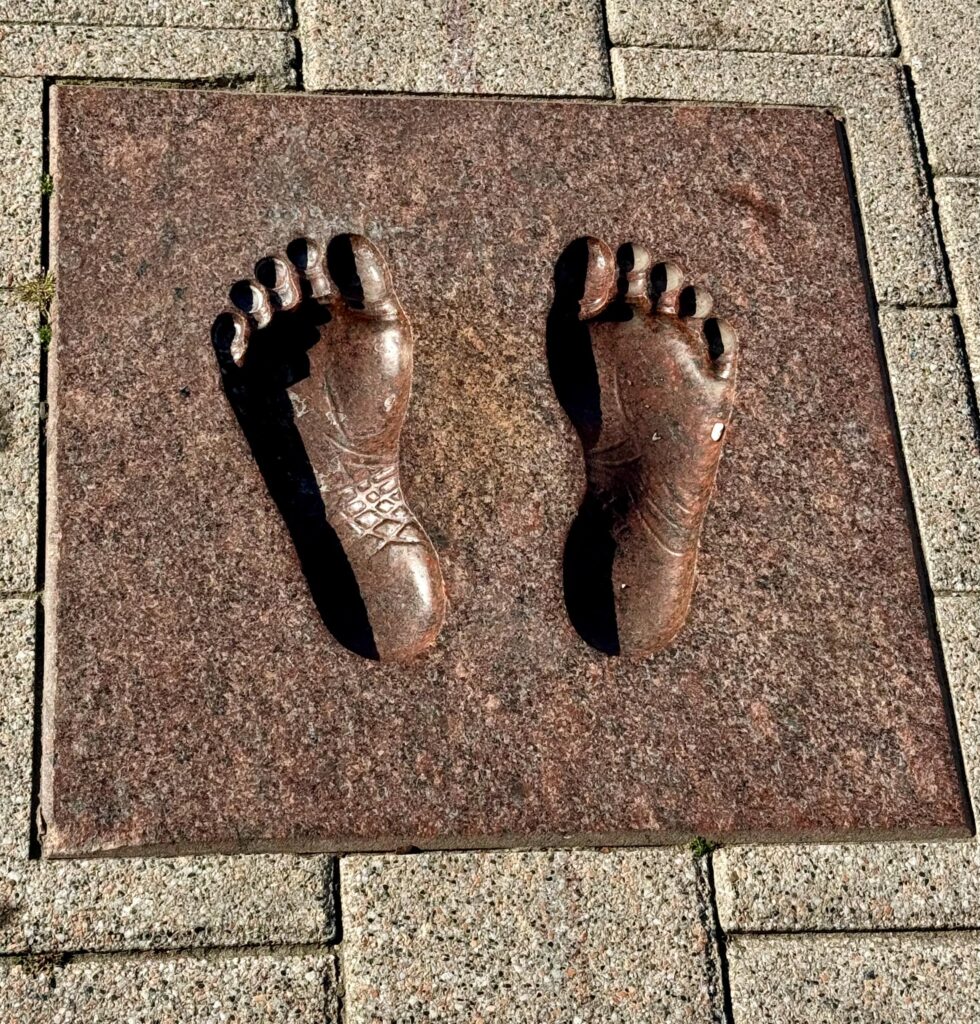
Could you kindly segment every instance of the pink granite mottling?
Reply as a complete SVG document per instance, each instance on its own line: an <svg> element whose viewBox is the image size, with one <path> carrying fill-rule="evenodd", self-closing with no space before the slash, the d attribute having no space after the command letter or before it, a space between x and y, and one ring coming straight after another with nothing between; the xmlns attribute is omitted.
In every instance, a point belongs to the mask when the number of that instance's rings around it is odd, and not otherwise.
<svg viewBox="0 0 980 1024"><path fill-rule="evenodd" d="M817 111L435 99L269 96L70 87L55 91L57 321L52 363L43 804L48 855L140 850L327 849L662 841L703 833L718 838L963 834L969 826L950 742L832 117ZM253 261L300 234L326 239L344 230L364 233L382 248L416 337L414 393L403 437L403 487L440 554L451 610L432 653L409 668L372 663L338 646L316 612L292 542L222 390L209 332L230 283L251 273ZM677 258L739 328L742 349L737 406L704 534L692 616L674 646L644 663L607 657L585 645L569 624L562 596L561 553L585 486L581 445L555 396L544 349L555 259L569 240L586 233Z"/></svg>

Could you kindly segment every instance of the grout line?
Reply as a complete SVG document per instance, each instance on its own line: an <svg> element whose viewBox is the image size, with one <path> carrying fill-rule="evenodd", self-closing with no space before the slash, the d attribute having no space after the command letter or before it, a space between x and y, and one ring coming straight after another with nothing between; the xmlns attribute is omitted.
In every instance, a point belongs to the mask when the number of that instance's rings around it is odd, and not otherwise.
<svg viewBox="0 0 980 1024"><path fill-rule="evenodd" d="M604 40L605 69L609 94L615 98L617 98L611 60L612 50L614 46L612 42L609 28L608 5L608 0L600 0L599 13Z"/></svg>
<svg viewBox="0 0 980 1024"><path fill-rule="evenodd" d="M712 1024L734 1024L729 981L725 934L720 926L715 892L711 851L705 855L694 857L696 900L698 916L706 936L706 946L704 952L705 981L711 1006Z"/></svg>
<svg viewBox="0 0 980 1024"><path fill-rule="evenodd" d="M37 457L38 475L35 535L36 550L35 585L41 597L36 606L35 633L35 656L30 808L29 813L28 860L38 860L42 852L41 802L42 740L45 611L43 597L45 582L45 545L47 486L46 481L47 469L48 345L40 345L38 409L45 411L38 418L38 440ZM41 168L42 181L50 172L50 80L44 79L42 85L42 135ZM40 275L49 273L51 196L41 193ZM46 319L51 324L49 307Z"/></svg>
<svg viewBox="0 0 980 1024"><path fill-rule="evenodd" d="M336 966L335 977L335 998L336 1024L345 1024L346 1018L346 964L345 949L343 944L344 930L342 904L341 869L341 857L333 858L332 896L333 900L334 938L334 948Z"/></svg>
<svg viewBox="0 0 980 1024"><path fill-rule="evenodd" d="M902 63L903 55L903 42L899 30L897 20L895 16L893 0L883 0L888 23L895 41L895 47L892 52L891 56Z"/></svg>
<svg viewBox="0 0 980 1024"><path fill-rule="evenodd" d="M295 82L295 91L305 92L304 69L304 60L300 27L299 0L282 0L284 8L288 9L291 21L289 33L293 40L295 53L294 58Z"/></svg>
<svg viewBox="0 0 980 1024"><path fill-rule="evenodd" d="M339 945L343 940L342 896L341 891L341 857L335 857L330 860L331 867L330 891L329 895L333 919L333 935L332 942Z"/></svg>

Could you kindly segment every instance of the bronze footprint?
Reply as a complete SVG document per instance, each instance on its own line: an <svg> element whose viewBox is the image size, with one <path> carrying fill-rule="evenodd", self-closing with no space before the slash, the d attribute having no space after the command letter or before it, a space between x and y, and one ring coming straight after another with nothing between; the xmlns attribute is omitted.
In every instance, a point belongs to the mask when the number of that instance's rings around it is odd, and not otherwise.
<svg viewBox="0 0 980 1024"><path fill-rule="evenodd" d="M231 287L232 309L222 315L222 345L235 367L226 367L226 391L235 396L248 392L247 385L238 386L235 373L252 371L251 390L284 391L289 400L284 415L296 428L326 517L347 558L363 602L376 654L383 661L406 661L432 645L444 620L446 601L438 554L404 498L399 472L399 441L410 398L413 367L413 337L410 323L397 298L388 267L378 249L362 235L337 236L327 249L312 239L295 239L284 254L269 255L256 264L254 277ZM244 427L256 401L238 400L235 408ZM285 359L290 364L279 386L273 367ZM302 523L305 514L292 512L292 521ZM277 498L281 508L296 506ZM290 471L297 480L303 473Z"/></svg>
<svg viewBox="0 0 980 1024"><path fill-rule="evenodd" d="M713 299L702 289L684 286L683 275L674 263L654 263L645 247L627 242L615 255L601 239L582 238L567 249L556 272L556 305L549 323L549 356L557 393L582 438L586 464L587 493L566 547L566 598L578 631L602 650L643 657L670 645L687 618L695 585L699 541L733 407L738 346L735 332L726 321L709 316ZM604 530L607 548L605 589L609 597L605 610L596 596ZM561 370L561 346L579 347L577 367ZM593 561L584 584L569 561L582 557ZM605 626L586 619L606 616Z"/></svg>

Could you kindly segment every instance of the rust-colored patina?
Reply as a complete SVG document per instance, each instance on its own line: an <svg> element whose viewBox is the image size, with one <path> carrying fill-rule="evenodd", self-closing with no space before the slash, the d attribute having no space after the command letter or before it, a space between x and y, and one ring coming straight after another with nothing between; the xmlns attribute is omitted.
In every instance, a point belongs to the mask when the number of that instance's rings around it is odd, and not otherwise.
<svg viewBox="0 0 980 1024"><path fill-rule="evenodd" d="M445 591L436 551L404 498L399 470L399 440L410 399L413 365L411 325L397 298L389 270L378 248L362 235L340 235L327 247L312 239L296 238L283 253L265 257L256 264L254 277L231 286L232 309L220 315L212 332L226 391L292 533L321 613L334 635L352 651L387 661L408 661L433 643L445 618ZM332 535L321 525L319 541L309 534L321 509L349 565L345 565ZM324 553L331 563L325 580L320 575ZM293 464L285 474L280 471L286 458Z"/></svg>
<svg viewBox="0 0 980 1024"><path fill-rule="evenodd" d="M687 619L695 584L699 540L733 406L737 352L736 333L726 321L711 315L713 301L708 291L685 284L682 270L673 262L655 263L646 247L624 242L615 255L603 240L585 236L566 248L557 266L555 300L549 332L549 355L557 393L580 435L585 453L588 489L566 545L564 578L567 606L578 632L599 649L643 658L669 645Z"/></svg>

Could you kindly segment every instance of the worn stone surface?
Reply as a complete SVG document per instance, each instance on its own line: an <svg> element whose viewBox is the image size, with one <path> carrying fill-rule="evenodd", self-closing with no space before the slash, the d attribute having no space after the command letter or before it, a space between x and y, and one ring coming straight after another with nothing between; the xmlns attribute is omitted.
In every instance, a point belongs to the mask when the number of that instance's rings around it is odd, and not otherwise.
<svg viewBox="0 0 980 1024"><path fill-rule="evenodd" d="M98 951L327 942L334 937L333 864L329 858L282 855L106 860L68 863L26 860L26 834L19 859L0 860L0 949L12 953L40 953L79 949Z"/></svg>
<svg viewBox="0 0 980 1024"><path fill-rule="evenodd" d="M61 964L49 961L5 961L0 964L0 1015L5 1021L56 1024L73 1021L95 1024L162 1024L170 1021L192 1024L331 1024L337 1019L333 956L327 953L302 955L277 955L146 958L121 960L84 957Z"/></svg>
<svg viewBox="0 0 980 1024"><path fill-rule="evenodd" d="M714 871L720 923L727 932L980 928L980 899L975 882L980 865L980 848L975 842L959 843L904 843L792 846L725 847L714 854Z"/></svg>
<svg viewBox="0 0 980 1024"><path fill-rule="evenodd" d="M844 113L871 269L879 301L922 306L946 303L949 297L938 239L902 71L893 61L836 57L617 48L612 51L612 65L616 94L625 99L647 98L835 107Z"/></svg>
<svg viewBox="0 0 980 1024"><path fill-rule="evenodd" d="M26 855L30 833L31 762L32 756L34 703L36 604L31 600L2 600L0 604L0 721L0 844L0 856L22 854Z"/></svg>
<svg viewBox="0 0 980 1024"><path fill-rule="evenodd" d="M18 302L10 293L0 293L0 593L25 593L35 589L37 557L38 460L39 441L39 369L41 345L36 330L38 319L37 310Z"/></svg>
<svg viewBox="0 0 980 1024"><path fill-rule="evenodd" d="M962 832L964 823L868 316L832 118L819 112L444 100L246 97L223 93L58 90L56 143L58 320L50 374L55 438L51 469L44 796L50 853L141 848L342 848L638 840L654 837ZM451 610L434 652L407 670L367 661L336 644L315 609L293 545L221 388L209 330L232 281L250 273L254 261L299 234L325 239L344 229L367 233L383 250L416 335L414 394L402 446L403 486L439 551ZM562 599L561 551L583 489L582 449L555 397L545 351L554 262L566 243L586 230L611 240L641 239L684 264L741 331L740 396L702 542L699 592L680 640L656 659L632 662L598 655L571 630ZM91 288L102 267L114 267L115 288Z"/></svg>
<svg viewBox="0 0 980 1024"><path fill-rule="evenodd" d="M895 405L931 586L938 592L980 588L980 441L973 415L969 374L951 314L943 311L881 309L880 324Z"/></svg>
<svg viewBox="0 0 980 1024"><path fill-rule="evenodd" d="M735 1024L752 1024L762 1020L790 1024L840 1024L843 1020L873 1024L968 1024L980 1017L980 933L947 934L777 937L756 938L738 937L729 944L728 955L733 1016Z"/></svg>
<svg viewBox="0 0 980 1024"><path fill-rule="evenodd" d="M699 909L694 860L687 851L650 851L447 854L404 857L345 858L340 862L345 920L344 954L345 1018L348 1024L384 1024L419 1019L441 1023L503 1019L518 1024L560 1020L618 1024L630 1022L707 1022L717 1019L712 1011L719 1001L717 967Z"/></svg>
<svg viewBox="0 0 980 1024"><path fill-rule="evenodd" d="M289 29L292 21L288 0L165 0L148 3L144 0L0 0L0 21L14 22L79 24L88 26L107 25L122 25L218 28Z"/></svg>
<svg viewBox="0 0 980 1024"><path fill-rule="evenodd" d="M288 34L257 31L227 31L186 28L94 27L60 25L0 24L0 66L6 75L17 77L46 76L71 76L168 80L230 80L252 82L264 88L289 88L295 81L293 40Z"/></svg>
<svg viewBox="0 0 980 1024"><path fill-rule="evenodd" d="M609 95L610 87L601 4L595 0L569 0L558 5L541 0L460 0L447 9L425 0L298 0L297 6L304 59L304 81L307 89L566 95Z"/></svg>
<svg viewBox="0 0 980 1024"><path fill-rule="evenodd" d="M615 44L708 49L868 55L890 55L897 47L886 0L859 0L855 2L796 0L778 4L767 0L752 0L739 4L718 0L678 0L670 4L663 0L608 0L606 7L611 42Z"/></svg>
<svg viewBox="0 0 980 1024"><path fill-rule="evenodd" d="M980 175L980 79L976 66L977 43L980 38L980 7L972 0L954 0L938 5L927 0L893 0L896 22L901 39L903 60L911 67L930 164L936 174Z"/></svg>
<svg viewBox="0 0 980 1024"><path fill-rule="evenodd" d="M947 253L956 294L957 308L963 331L974 384L980 376L980 180L942 179L936 181L936 193Z"/></svg>
<svg viewBox="0 0 980 1024"><path fill-rule="evenodd" d="M37 274L40 266L42 152L43 142L42 117L43 89L40 79L16 79L0 78L0 151L4 156L4 170L0 178L0 287L7 287Z"/></svg>

